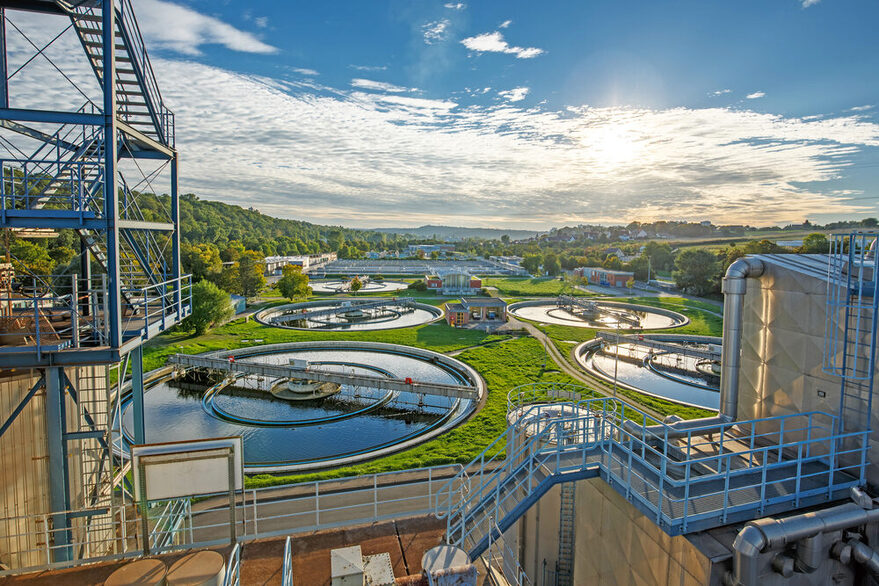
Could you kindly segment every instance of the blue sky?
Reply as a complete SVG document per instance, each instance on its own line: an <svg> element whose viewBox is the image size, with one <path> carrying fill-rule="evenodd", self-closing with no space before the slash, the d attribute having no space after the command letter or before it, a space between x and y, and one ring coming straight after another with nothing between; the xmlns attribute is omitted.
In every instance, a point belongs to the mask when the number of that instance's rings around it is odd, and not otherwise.
<svg viewBox="0 0 879 586"><path fill-rule="evenodd" d="M316 3L134 0L166 98L177 114L182 186L206 198L253 206L273 215L361 227L442 224L536 228L579 223L669 219L761 224L879 216L879 35L875 34L879 5L875 0L645 1L499 2L387 1Z"/></svg>

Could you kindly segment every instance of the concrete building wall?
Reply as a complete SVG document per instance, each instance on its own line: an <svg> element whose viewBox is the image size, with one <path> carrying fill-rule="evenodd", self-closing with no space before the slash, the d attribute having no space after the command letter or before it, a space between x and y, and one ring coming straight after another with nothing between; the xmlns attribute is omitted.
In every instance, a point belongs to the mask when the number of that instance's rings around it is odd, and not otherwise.
<svg viewBox="0 0 879 586"><path fill-rule="evenodd" d="M0 439L0 518L0 563L14 567L30 566L46 560L39 555L39 542L45 541L34 534L39 528L31 516L48 512L48 457L46 440L45 391L40 390L30 401ZM26 370L3 377L0 381L0 411L6 419L39 379L39 372Z"/></svg>
<svg viewBox="0 0 879 586"><path fill-rule="evenodd" d="M691 538L680 536L670 537L600 478L578 481L576 489L575 550L573 584L612 585L674 586L719 585L726 560L730 557L728 549L706 534L699 534Z"/></svg>
<svg viewBox="0 0 879 586"><path fill-rule="evenodd" d="M42 515L50 512L46 404L46 391L40 388L0 438L0 563L10 567L27 567L46 563L45 538L46 521ZM109 507L112 496L107 487L110 471L100 463L104 453L97 438L68 441L69 496L72 509ZM86 366L66 369L66 373L77 393L78 404L67 396L65 414L68 432L99 430L105 431L105 442L109 440L108 425L107 370L105 366ZM0 411L8 418L40 378L41 372L35 369L5 374L0 380ZM73 540L83 543L86 519L73 520ZM109 527L103 533L93 530L89 537L95 542L109 543L113 532ZM92 516L95 526L106 525L104 516Z"/></svg>
<svg viewBox="0 0 879 586"><path fill-rule="evenodd" d="M560 504L560 488L556 485L546 493L519 521L520 538L519 545L520 566L532 580L533 584L543 584L544 568L555 571L559 548Z"/></svg>

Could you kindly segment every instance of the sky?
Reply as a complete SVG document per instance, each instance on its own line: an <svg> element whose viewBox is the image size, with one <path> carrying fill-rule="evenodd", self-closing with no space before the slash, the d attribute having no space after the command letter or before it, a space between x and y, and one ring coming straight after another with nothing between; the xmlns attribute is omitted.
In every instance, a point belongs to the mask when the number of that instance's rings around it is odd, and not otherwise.
<svg viewBox="0 0 879 586"><path fill-rule="evenodd" d="M426 224L537 229L585 223L674 220L760 225L879 216L879 36L873 28L879 16L877 0L578 0L569 2L370 0L312 3L267 1L133 0L165 101L176 114L181 189L204 198L255 207L269 215L353 227L410 227ZM9 84L14 108L51 95L61 103L71 88L46 89L45 62L38 58ZM6 16L40 46L66 27L65 19L8 11ZM96 85L86 65L75 63L79 43L70 30L45 52L58 64L76 70L75 83ZM25 62L33 50L16 31L8 32L11 67Z"/></svg>

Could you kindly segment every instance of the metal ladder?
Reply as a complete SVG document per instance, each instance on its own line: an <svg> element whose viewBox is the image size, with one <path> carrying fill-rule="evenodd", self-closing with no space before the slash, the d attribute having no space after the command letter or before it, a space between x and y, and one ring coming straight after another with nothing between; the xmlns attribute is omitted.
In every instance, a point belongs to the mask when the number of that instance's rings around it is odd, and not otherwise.
<svg viewBox="0 0 879 586"><path fill-rule="evenodd" d="M557 568L557 586L573 586L573 568L575 525L575 483L565 483L560 486L561 499L560 504L559 545Z"/></svg>

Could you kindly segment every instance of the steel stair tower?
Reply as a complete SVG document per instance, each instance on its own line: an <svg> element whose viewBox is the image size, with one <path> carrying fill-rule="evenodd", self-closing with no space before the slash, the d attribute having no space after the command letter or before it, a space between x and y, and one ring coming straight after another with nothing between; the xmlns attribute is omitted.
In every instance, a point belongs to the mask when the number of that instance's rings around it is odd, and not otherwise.
<svg viewBox="0 0 879 586"><path fill-rule="evenodd" d="M45 407L40 416L45 423L48 493L46 534L51 543L51 563L66 563L86 555L80 538L124 508L126 464L112 449L121 434L112 408L119 408L123 382L130 371L134 443L145 443L142 343L176 324L190 313L191 281L181 272L178 173L174 115L164 101L130 0L0 0L0 225L7 241L35 231L74 231L78 236L78 262L54 275L32 274L23 262L0 262L0 372L33 372L34 384L13 410L0 416L0 441L12 441L4 437L35 397L45 396ZM47 61L70 84L36 97L16 92L16 73ZM37 13L39 20L68 27L42 48L31 40L21 12ZM83 49L79 56L66 49L60 65L52 61L47 50L56 42ZM9 45L33 49L32 55L20 64L20 52ZM81 73L90 69L94 76L83 81ZM77 57L88 67L73 65ZM63 110L59 104L79 104Z"/></svg>

